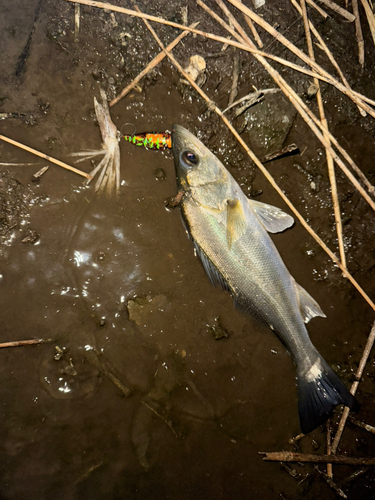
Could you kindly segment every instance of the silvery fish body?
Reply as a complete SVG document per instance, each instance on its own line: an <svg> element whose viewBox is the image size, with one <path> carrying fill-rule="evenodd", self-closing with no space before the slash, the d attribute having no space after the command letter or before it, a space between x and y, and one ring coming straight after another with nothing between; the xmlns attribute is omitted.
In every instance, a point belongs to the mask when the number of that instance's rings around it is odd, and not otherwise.
<svg viewBox="0 0 375 500"><path fill-rule="evenodd" d="M300 424L303 432L307 433L324 423L336 405L342 403L353 408L357 402L315 348L309 338L305 323L315 316L325 316L316 302L303 288L298 285L288 271L268 233L277 233L293 225L293 218L276 207L248 199L232 176L217 158L193 135L181 126L175 125L172 131L172 145L179 188L184 194L181 203L182 212L195 247L213 284L221 286L232 294L237 306L266 323L281 339L291 354L297 367Z"/></svg>

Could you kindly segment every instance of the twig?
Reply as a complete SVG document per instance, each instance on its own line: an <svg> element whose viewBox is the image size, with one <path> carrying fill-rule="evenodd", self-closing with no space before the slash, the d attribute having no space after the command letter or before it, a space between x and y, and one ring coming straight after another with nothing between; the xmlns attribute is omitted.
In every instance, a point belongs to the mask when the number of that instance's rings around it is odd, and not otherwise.
<svg viewBox="0 0 375 500"><path fill-rule="evenodd" d="M216 112L237 140L245 150L248 155L258 167L266 178L293 212L304 227L336 264L355 287L374 311L375 311L375 305L353 277L351 275L346 268L344 268L336 256L327 246L323 241L309 225L287 197L271 175L256 156L250 149L234 128L227 118L223 114L217 106L208 97L204 92L190 77L184 70L171 53L166 52L164 47L157 35L153 33L158 44L165 52L171 61L184 77L192 86L203 99L207 102L209 107Z"/></svg>
<svg viewBox="0 0 375 500"><path fill-rule="evenodd" d="M351 423L356 426L366 430L367 431L373 434L375 434L375 427L360 421L351 416L348 417L350 422Z"/></svg>
<svg viewBox="0 0 375 500"><path fill-rule="evenodd" d="M35 339L25 340L15 341L0 343L0 348L17 347L21 346L38 344L47 343L52 341L52 339L43 339L39 338L41 339Z"/></svg>
<svg viewBox="0 0 375 500"><path fill-rule="evenodd" d="M23 163L5 162L0 162L0 166L26 166L35 165L35 163Z"/></svg>
<svg viewBox="0 0 375 500"><path fill-rule="evenodd" d="M346 263L345 250L343 240L342 225L341 216L338 198L336 179L333 160L332 156L328 148L326 146L326 155L329 178L330 182L334 213L340 256L341 262L344 267L346 267ZM328 144L331 144L327 133L328 131L328 126L324 110L323 102L321 94L319 80L315 78L313 83L318 87L317 100L321 122L323 127L323 135ZM309 55L312 60L315 60L309 24L306 7L305 0L301 0L302 15L304 23L306 37Z"/></svg>
<svg viewBox="0 0 375 500"><path fill-rule="evenodd" d="M73 484L76 485L78 484L87 478L88 478L91 473L103 465L104 462L102 461L98 463L89 467L88 469L75 480Z"/></svg>
<svg viewBox="0 0 375 500"><path fill-rule="evenodd" d="M326 445L327 455L331 455L332 454L331 445L331 430L330 419L328 419L326 423ZM328 463L327 466L327 475L329 478L333 478L332 463Z"/></svg>
<svg viewBox="0 0 375 500"><path fill-rule="evenodd" d="M347 476L341 481L344 483L348 483L356 479L367 472L370 468L370 466L367 466L360 469L355 470L353 473L348 476Z"/></svg>
<svg viewBox="0 0 375 500"><path fill-rule="evenodd" d="M338 73L344 85L351 91L352 90L349 84L337 62L328 47L319 33L315 28L310 19L309 22L309 26L311 31L312 31L318 42L318 47L325 52L331 63L334 67ZM302 16L302 12L301 8L298 3L294 0L290 0L292 4ZM362 116L366 116L368 114L361 107L357 105L358 109Z"/></svg>
<svg viewBox="0 0 375 500"><path fill-rule="evenodd" d="M312 7L318 12L321 14L324 19L327 19L327 17L330 17L327 13L312 0L306 0L308 4Z"/></svg>
<svg viewBox="0 0 375 500"><path fill-rule="evenodd" d="M298 150L298 149L297 145L293 143L285 147L280 150L273 153L267 155L260 160L263 164L273 160L280 157L288 154Z"/></svg>
<svg viewBox="0 0 375 500"><path fill-rule="evenodd" d="M262 455L265 455L263 460L268 461L293 462L312 463L332 463L344 465L375 465L375 458L361 457L353 457L337 455L326 455L324 454L320 455L308 454L286 451L282 451L278 452L258 452Z"/></svg>
<svg viewBox="0 0 375 500"><path fill-rule="evenodd" d="M264 47L263 46L263 43L251 19L245 14L243 14L243 16L255 40L260 48ZM239 0L241 1L243 0Z"/></svg>
<svg viewBox="0 0 375 500"><path fill-rule="evenodd" d="M298 448L297 442L302 439L305 435L304 433L301 433L294 437L293 437L288 440L289 444L292 444L297 450Z"/></svg>
<svg viewBox="0 0 375 500"><path fill-rule="evenodd" d="M115 11L167 25L183 30L187 30L210 39L239 48L251 53L258 54L276 61L286 66L291 67L303 73L318 77L322 80L334 86L361 107L372 116L375 117L375 111L366 104L375 105L375 102L359 93L348 89L317 64L312 62L310 59L267 23L254 13L251 15L256 16L258 24L265 23L266 28L272 35L313 68L317 73L310 72L302 67L267 53L262 52L255 48L236 41L188 27L154 16L137 12L133 10L124 8L101 2L97 2L93 0L79 0L78 3L104 9ZM244 13L252 12L243 5ZM227 0L232 3L237 2L236 6L239 5L238 0ZM73 2L76 0L65 0L69 2Z"/></svg>
<svg viewBox="0 0 375 500"><path fill-rule="evenodd" d="M230 106L234 101L238 93L238 82L240 70L240 54L238 49L234 49L235 51L233 62L233 68L232 85L228 101L228 106Z"/></svg>
<svg viewBox="0 0 375 500"><path fill-rule="evenodd" d="M35 173L33 174L32 179L35 181L39 181L44 174L46 173L49 168L49 166L44 166L46 167L43 167Z"/></svg>
<svg viewBox="0 0 375 500"><path fill-rule="evenodd" d="M90 175L65 163L51 157L34 149L20 143L2 135L0 135L0 139L11 144L29 152L35 155L45 159L63 168L71 171L88 179L91 179Z"/></svg>
<svg viewBox="0 0 375 500"><path fill-rule="evenodd" d="M79 40L80 21L80 4L76 3L75 6L75 25L74 38L74 42L78 42Z"/></svg>
<svg viewBox="0 0 375 500"><path fill-rule="evenodd" d="M322 3L349 21L352 22L355 20L355 16L335 3L330 0L318 0Z"/></svg>
<svg viewBox="0 0 375 500"><path fill-rule="evenodd" d="M364 68L365 56L364 45L364 41L362 31L360 16L358 5L358 0L352 0L352 3L353 13L356 17L355 22L356 35L358 47L358 52L359 62L362 68Z"/></svg>
<svg viewBox="0 0 375 500"><path fill-rule="evenodd" d="M314 125L318 126L335 146L361 178L371 194L375 194L375 189L356 165L345 150L341 147L337 141L332 135L322 124L310 109L286 82L274 68L266 61L259 51L254 57L262 64L292 103L300 113L302 117L325 147L328 147L330 153L333 157L338 165L351 181L370 205L375 211L375 204L363 189L362 187L330 146L330 145ZM249 47L253 49L254 45L245 33L245 40L223 21L220 17L204 4L201 0L197 0L198 3L229 32L240 41L246 41ZM229 11L225 5L223 9L236 27L237 22ZM223 6L222 2L218 5ZM302 12L299 6L298 7L300 12Z"/></svg>
<svg viewBox="0 0 375 500"><path fill-rule="evenodd" d="M360 105L372 116L375 117L375 111L368 106L363 106L360 100L358 102L355 98L354 101L352 97L356 96L356 92L351 92L342 84L336 80L303 52L294 45L262 18L242 4L237 0L226 0L236 7L242 12L248 15L252 18L252 20L258 24L293 53L310 66L312 69L332 82L335 81L334 85L346 95L351 98L354 102Z"/></svg>
<svg viewBox="0 0 375 500"><path fill-rule="evenodd" d="M122 90L120 94L109 103L110 108L116 104L131 91L138 82L151 70L155 67L166 57L164 52L160 52L139 74L127 87ZM185 36L189 34L189 31L183 31L174 41L170 43L166 49L167 51L171 51ZM195 28L199 23L197 22L190 25L190 27Z"/></svg>
<svg viewBox="0 0 375 500"><path fill-rule="evenodd" d="M265 68L279 86L286 96L292 103L305 121L318 138L329 151L333 158L367 202L375 211L375 203L362 187L327 141L324 135L327 135L331 141L353 168L354 162L343 148L339 144L332 134L326 129L310 109L272 66L259 54L254 54L254 56ZM237 38L238 40L243 41L240 36L221 19L218 22ZM225 6L225 11L229 18L232 18L233 24L236 25L236 21ZM246 41L249 47L254 47L254 43L246 36ZM206 6L205 8L215 19L219 17ZM374 187L368 182L368 188L371 193L375 193ZM201 0L196 1L204 5ZM222 0L216 0L219 2Z"/></svg>
<svg viewBox="0 0 375 500"><path fill-rule="evenodd" d="M361 2L364 8L368 22L372 36L375 45L375 18L371 8L367 0L361 0Z"/></svg>
<svg viewBox="0 0 375 500"><path fill-rule="evenodd" d="M257 91L250 93L234 102L223 111L222 110L223 115L225 113L242 102L245 101L255 102L258 98L264 94L271 93L275 93L280 91L280 89L278 88L272 88L270 89L266 89Z"/></svg>
<svg viewBox="0 0 375 500"><path fill-rule="evenodd" d="M128 387L124 385L122 381L115 375L113 367L111 366L108 361L104 360L102 356L98 353L96 349L85 351L85 355L88 361L108 378L109 378L116 387L127 397L130 395L131 391Z"/></svg>
<svg viewBox="0 0 375 500"><path fill-rule="evenodd" d="M321 471L317 465L315 465L314 468L318 473L321 477L323 477L329 486L337 492L339 496L346 499L348 498L347 496L339 486L333 481L332 477L325 473ZM332 467L332 465L327 463L327 469L329 465Z"/></svg>
<svg viewBox="0 0 375 500"><path fill-rule="evenodd" d="M375 321L374 321L362 355L358 369L356 373L356 381L352 385L350 391L353 396L355 395L366 364L375 340ZM343 413L342 413L339 424L338 429L334 438L332 446L332 454L335 454L342 436L348 416L350 411L348 407L344 407Z"/></svg>
<svg viewBox="0 0 375 500"><path fill-rule="evenodd" d="M144 400L142 400L142 403L151 411L158 417L162 420L163 420L165 424L169 427L175 436L176 438L180 439L181 437L176 431L173 427L171 422L165 418L159 413L150 405Z"/></svg>

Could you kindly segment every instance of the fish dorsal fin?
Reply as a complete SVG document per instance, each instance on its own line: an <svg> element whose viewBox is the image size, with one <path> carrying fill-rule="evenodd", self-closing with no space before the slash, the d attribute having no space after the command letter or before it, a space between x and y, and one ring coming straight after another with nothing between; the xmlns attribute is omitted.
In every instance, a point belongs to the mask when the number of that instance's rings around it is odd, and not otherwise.
<svg viewBox="0 0 375 500"><path fill-rule="evenodd" d="M294 281L294 283L299 301L299 306L302 317L304 322L307 323L311 319L318 316L326 318L326 316L318 304L304 288Z"/></svg>
<svg viewBox="0 0 375 500"><path fill-rule="evenodd" d="M233 200L227 200L227 241L229 249L231 249L232 245L243 235L246 229L246 217L240 200L237 199Z"/></svg>
<svg viewBox="0 0 375 500"><path fill-rule="evenodd" d="M290 227L294 224L294 219L289 215L280 209L271 205L267 204L257 201L249 199L249 204L256 214L261 221L267 231L271 233L276 233L281 232Z"/></svg>
<svg viewBox="0 0 375 500"><path fill-rule="evenodd" d="M227 291L231 290L230 289L227 283L221 274L217 269L198 244L193 240L194 245L196 252L199 257L208 276L212 284L216 287L220 287Z"/></svg>

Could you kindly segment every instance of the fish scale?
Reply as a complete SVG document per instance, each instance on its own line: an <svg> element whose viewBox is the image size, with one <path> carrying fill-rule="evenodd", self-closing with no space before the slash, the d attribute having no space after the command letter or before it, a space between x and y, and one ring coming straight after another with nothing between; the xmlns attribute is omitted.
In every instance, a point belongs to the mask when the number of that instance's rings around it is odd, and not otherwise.
<svg viewBox="0 0 375 500"><path fill-rule="evenodd" d="M218 269L222 270L222 274L234 298L241 308L262 320L270 327L278 332L284 342L289 341L289 349L300 365L308 357L307 348L312 346L299 311L293 284L290 275L272 241L257 220L256 215L251 213L247 216L252 222L248 227L246 233L234 244L231 252L223 252L226 243L226 228L225 213L221 213L219 217L215 214L211 215L207 210L198 210L192 198L187 197L183 203L183 210L185 217L189 222L191 235L195 242L214 266ZM303 334L290 337L283 333L299 329ZM267 255L263 250L267 246ZM303 341L299 341L302 335ZM317 357L314 352L314 360Z"/></svg>

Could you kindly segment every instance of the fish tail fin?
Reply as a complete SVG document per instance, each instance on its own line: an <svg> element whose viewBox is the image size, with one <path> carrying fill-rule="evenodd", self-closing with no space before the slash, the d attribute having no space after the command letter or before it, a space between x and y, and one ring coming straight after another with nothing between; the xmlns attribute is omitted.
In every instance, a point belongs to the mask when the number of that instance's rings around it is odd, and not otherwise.
<svg viewBox="0 0 375 500"><path fill-rule="evenodd" d="M300 424L302 432L306 434L325 423L336 406L342 404L355 411L359 408L359 404L353 395L349 391L338 376L318 353L318 358L308 370L303 373L297 373L298 383L298 403Z"/></svg>

